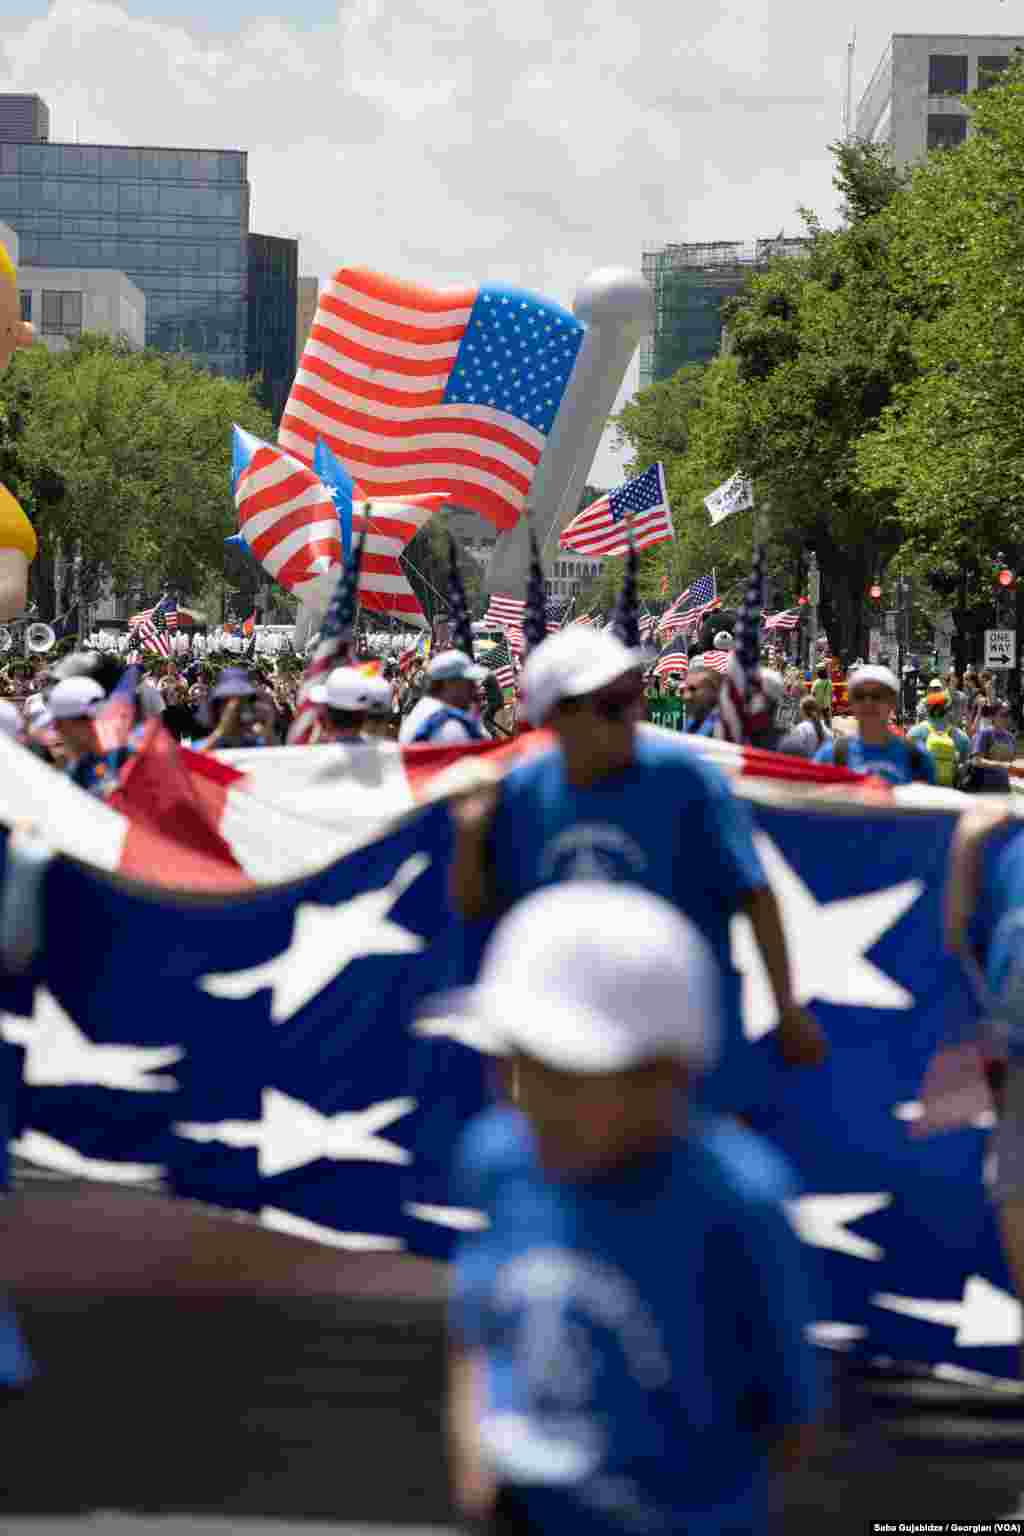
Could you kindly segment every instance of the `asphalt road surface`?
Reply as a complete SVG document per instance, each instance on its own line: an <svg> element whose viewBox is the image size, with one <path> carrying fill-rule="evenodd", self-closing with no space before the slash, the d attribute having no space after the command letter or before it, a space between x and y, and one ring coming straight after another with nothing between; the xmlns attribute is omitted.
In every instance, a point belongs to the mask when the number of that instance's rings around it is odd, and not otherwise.
<svg viewBox="0 0 1024 1536"><path fill-rule="evenodd" d="M0 1395L0 1536L440 1536L451 1531L442 1430L444 1273L441 1267L400 1255L344 1255L155 1196L56 1189L7 1197L0 1207L0 1290L13 1294L40 1376L24 1393ZM1024 1514L1024 1395L958 1383L856 1372L837 1362L833 1413L814 1462L786 1483L766 1536L862 1536L876 1522L979 1521Z"/></svg>

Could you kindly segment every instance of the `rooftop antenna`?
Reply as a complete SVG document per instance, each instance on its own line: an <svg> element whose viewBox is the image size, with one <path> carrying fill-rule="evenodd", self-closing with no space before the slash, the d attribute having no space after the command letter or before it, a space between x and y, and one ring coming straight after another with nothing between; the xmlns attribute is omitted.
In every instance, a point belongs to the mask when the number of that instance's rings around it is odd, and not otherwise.
<svg viewBox="0 0 1024 1536"><path fill-rule="evenodd" d="M854 25L847 47L846 83L843 122L843 133L844 141L848 143L854 138L853 105L853 77L856 40L856 29Z"/></svg>

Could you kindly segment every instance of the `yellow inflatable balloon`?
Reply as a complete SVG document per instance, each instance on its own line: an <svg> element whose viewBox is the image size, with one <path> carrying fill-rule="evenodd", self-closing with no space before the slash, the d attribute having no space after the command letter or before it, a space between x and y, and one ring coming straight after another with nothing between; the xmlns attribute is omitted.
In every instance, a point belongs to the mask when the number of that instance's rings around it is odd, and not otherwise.
<svg viewBox="0 0 1024 1536"><path fill-rule="evenodd" d="M25 513L11 493L0 484L0 623L13 618L26 607L28 568L37 551L36 535ZM21 320L16 271L4 246L0 242L0 373L7 367L17 349L33 344L32 325Z"/></svg>

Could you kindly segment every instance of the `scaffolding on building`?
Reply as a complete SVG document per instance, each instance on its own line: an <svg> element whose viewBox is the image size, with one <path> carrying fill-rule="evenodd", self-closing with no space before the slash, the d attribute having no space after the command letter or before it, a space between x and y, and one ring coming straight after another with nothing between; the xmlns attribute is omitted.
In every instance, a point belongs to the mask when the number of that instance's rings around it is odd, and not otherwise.
<svg viewBox="0 0 1024 1536"><path fill-rule="evenodd" d="M722 334L721 303L742 292L751 273L764 269L773 258L798 254L806 245L805 238L779 236L770 239L676 243L645 248L642 254L642 272L654 292L655 331L642 342L639 363L641 388L669 377L684 365L708 361L720 351Z"/></svg>

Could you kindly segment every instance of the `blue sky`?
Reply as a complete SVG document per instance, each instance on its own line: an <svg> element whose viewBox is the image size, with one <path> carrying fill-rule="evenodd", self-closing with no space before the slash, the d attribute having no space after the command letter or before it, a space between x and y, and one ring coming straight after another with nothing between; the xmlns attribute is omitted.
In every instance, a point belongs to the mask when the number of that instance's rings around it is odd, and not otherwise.
<svg viewBox="0 0 1024 1536"><path fill-rule="evenodd" d="M898 0L857 0L849 9L747 0L689 0L682 6L639 0L413 0L254 0L260 12L235 0L10 0L0 0L0 90L37 91L50 103L54 138L121 144L159 143L248 149L255 229L299 239L301 271L322 276L351 263L437 286L489 280L526 286L568 305L583 276L600 265L639 267L642 247L672 241L752 240L800 232L800 204L830 221L836 213L828 142L840 134L848 36L857 23L855 99L867 83L892 31L1004 33L1017 18L1002 0ZM618 467L605 447L595 477L607 485Z"/></svg>

